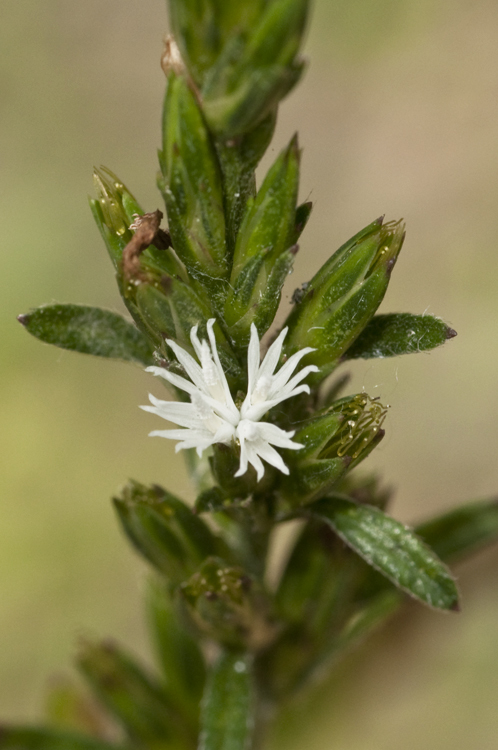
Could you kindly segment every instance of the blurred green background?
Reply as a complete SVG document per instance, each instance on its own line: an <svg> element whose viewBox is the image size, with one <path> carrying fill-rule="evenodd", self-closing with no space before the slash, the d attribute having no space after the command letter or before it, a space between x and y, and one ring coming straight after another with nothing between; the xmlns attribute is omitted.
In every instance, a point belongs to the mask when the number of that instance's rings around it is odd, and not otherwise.
<svg viewBox="0 0 498 750"><path fill-rule="evenodd" d="M163 0L44 0L2 0L0 126L2 273L1 324L0 659L0 712L2 719L37 718L50 674L67 670L79 634L115 635L149 659L141 608L144 570L120 536L108 498L127 477L162 483L189 498L186 473L175 460L171 444L146 438L155 420L137 409L152 386L150 377L131 367L62 352L36 342L17 325L15 315L45 302L80 302L122 310L108 260L87 206L92 166L106 164L120 176L149 211L161 206L154 182L164 79L159 63L166 14ZM380 214L407 220L408 236L382 311L434 312L451 324L460 335L439 351L405 359L355 363L352 390L361 388L391 404L385 441L369 460L396 489L395 516L411 523L450 506L497 493L498 237L498 5L492 0L316 0L307 45L310 67L302 84L282 107L277 135L264 167L297 128L303 148L301 198L315 201L315 211L303 238L289 294L343 241ZM498 731L498 551L495 547L458 570L465 608L460 616L438 614L410 605L382 632L342 663L332 679L286 715L274 734L274 742L289 748L387 750L417 748L495 750Z"/></svg>

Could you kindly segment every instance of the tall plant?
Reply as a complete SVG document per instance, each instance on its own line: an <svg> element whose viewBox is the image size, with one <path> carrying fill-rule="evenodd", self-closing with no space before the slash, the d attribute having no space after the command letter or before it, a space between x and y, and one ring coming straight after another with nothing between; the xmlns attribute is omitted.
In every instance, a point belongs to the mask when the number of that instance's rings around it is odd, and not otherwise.
<svg viewBox="0 0 498 750"><path fill-rule="evenodd" d="M119 289L133 322L106 310L75 305L48 305L18 318L35 337L65 349L134 362L165 382L170 392L165 400L152 394L145 409L177 426L151 434L173 440L186 457L198 496L193 508L162 487L130 480L113 500L118 519L133 548L151 565L147 609L159 665L156 674L144 669L124 648L112 642L84 642L77 662L100 707L68 689L53 697L73 731L50 727L2 727L0 748L67 750L160 750L242 750L260 745L268 719L290 698L400 606L408 595L435 609L458 611L458 591L447 565L465 556L498 536L498 505L489 500L462 507L411 530L386 513L389 497L376 479L355 471L383 438L387 407L363 392L341 396L345 383L339 366L354 359L393 356L432 349L456 335L440 318L406 313L376 315L404 240L403 222L375 220L343 244L293 296L293 306L282 329L271 334L265 354L260 343L272 326L312 205L298 201L300 150L295 135L257 187L254 171L272 139L279 103L299 81L304 65L300 52L308 11L309 0L170 0L171 37L167 39L162 65L167 78L158 184L166 205L167 229L160 210L148 213L108 168L94 172L97 197L90 205L113 264ZM268 584L268 547L275 529L293 518L301 525L275 586Z"/></svg>

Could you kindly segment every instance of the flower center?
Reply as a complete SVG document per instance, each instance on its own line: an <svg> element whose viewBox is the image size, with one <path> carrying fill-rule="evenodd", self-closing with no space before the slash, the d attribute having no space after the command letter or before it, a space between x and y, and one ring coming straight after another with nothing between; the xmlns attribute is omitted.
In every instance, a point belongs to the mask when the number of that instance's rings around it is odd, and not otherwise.
<svg viewBox="0 0 498 750"><path fill-rule="evenodd" d="M258 436L258 428L256 423L249 419L244 419L239 422L237 429L237 437L241 440L246 440L251 441L255 440Z"/></svg>
<svg viewBox="0 0 498 750"><path fill-rule="evenodd" d="M267 400L268 395L271 387L272 382L272 378L267 375L262 375L258 380L256 386L253 391L252 396L252 403L258 403Z"/></svg>

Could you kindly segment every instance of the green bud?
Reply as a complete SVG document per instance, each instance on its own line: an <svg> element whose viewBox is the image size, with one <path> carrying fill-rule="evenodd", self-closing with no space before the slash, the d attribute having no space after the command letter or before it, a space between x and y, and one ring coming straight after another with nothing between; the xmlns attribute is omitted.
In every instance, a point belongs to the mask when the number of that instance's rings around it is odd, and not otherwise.
<svg viewBox="0 0 498 750"><path fill-rule="evenodd" d="M321 371L313 377L320 380L333 370L341 356L362 331L374 314L385 294L390 278L390 274L403 244L405 226L400 222L384 224L380 218L357 234L331 257L304 288L302 294L294 296L295 306L288 319L289 333L284 346L284 354L288 356L308 345L316 349L303 360L303 365L316 364Z"/></svg>
<svg viewBox="0 0 498 750"><path fill-rule="evenodd" d="M290 250L295 234L296 203L299 180L299 153L296 136L288 147L279 156L267 175L255 198L249 200L237 239L230 282L231 289L225 304L225 317L231 334L239 345L246 345L249 339L251 323L255 322L260 336L269 328L280 302L281 288L290 270L297 247Z"/></svg>
<svg viewBox="0 0 498 750"><path fill-rule="evenodd" d="M134 234L129 228L134 220L134 215L144 213L136 200L116 175L103 166L101 170L95 169L93 175L94 185L98 200L90 199L90 205L94 218L106 244L110 256L116 268L120 266L123 250Z"/></svg>
<svg viewBox="0 0 498 750"><path fill-rule="evenodd" d="M171 242L168 233L160 229L157 238L157 246L152 244L140 252L138 278L125 278L123 266L123 252L132 238L144 212L131 193L113 172L103 166L100 170L94 170L93 179L98 200L90 199L90 206L96 222L105 242L111 258L117 270L120 290L129 309L134 314L127 301L133 301L133 289L140 279L151 277L159 280L164 273L186 279L185 271L169 247Z"/></svg>
<svg viewBox="0 0 498 750"><path fill-rule="evenodd" d="M196 515L180 500L158 486L147 487L131 480L125 487L120 497L114 499L115 507L124 530L136 549L173 583L178 583L191 575L205 558L225 548L222 543Z"/></svg>
<svg viewBox="0 0 498 750"><path fill-rule="evenodd" d="M159 683L143 671L130 656L123 652L116 644L109 642L100 643L82 642L77 662L79 668L101 701L122 726L131 741L148 747L157 746L161 742L177 748L189 746L191 739L188 724L184 724L175 705Z"/></svg>
<svg viewBox="0 0 498 750"><path fill-rule="evenodd" d="M159 185L164 195L173 245L177 254L187 268L190 274L218 298L223 295L228 273L226 250L222 184L220 167L198 104L194 95L184 78L170 72L164 107L163 128L163 150L159 153L162 175Z"/></svg>
<svg viewBox="0 0 498 750"><path fill-rule="evenodd" d="M365 458L383 437L384 433L381 428L387 412L386 407L362 393L339 400L325 412L310 420L297 431L293 439L304 446L300 451L286 451L286 460L292 468L291 477L283 479L282 488L285 497L293 504L303 504L322 496L352 468Z"/></svg>
<svg viewBox="0 0 498 750"><path fill-rule="evenodd" d="M225 213L227 225L227 245L229 257L233 257L236 240L248 200L256 195L255 169L266 150L272 138L276 122L276 108L252 130L235 139L216 139L215 144L223 175L223 179L225 203Z"/></svg>
<svg viewBox="0 0 498 750"><path fill-rule="evenodd" d="M267 599L255 580L248 576L242 568L230 566L220 558L212 557L205 561L199 570L187 581L181 585L180 590L188 605L195 622L207 635L231 647L258 650L267 646L275 636L276 628L269 615L270 609Z"/></svg>
<svg viewBox="0 0 498 750"><path fill-rule="evenodd" d="M235 285L239 276L249 261L265 251L264 263L265 269L268 274L276 258L292 244L299 182L299 150L296 134L287 148L282 151L268 172L255 198L249 201L240 229L235 250L230 281L231 285Z"/></svg>
<svg viewBox="0 0 498 750"><path fill-rule="evenodd" d="M303 528L291 552L276 593L276 603L280 614L291 626L285 632L269 653L265 671L274 689L280 693L289 694L303 686L317 666L324 666L320 656L325 646L330 646L333 637L351 611L350 599L362 564L344 545L333 532L324 525L310 520Z"/></svg>
<svg viewBox="0 0 498 750"><path fill-rule="evenodd" d="M236 320L229 328L229 333L237 346L245 349L249 343L251 323L255 323L260 339L271 325L280 304L282 287L292 270L295 255L298 249L297 245L280 255L267 275L265 263L267 253L263 252L247 263L230 295L233 304L226 307L226 316Z"/></svg>
<svg viewBox="0 0 498 750"><path fill-rule="evenodd" d="M232 41L234 34L247 35L264 8L265 0L253 0L249 3L241 2L228 2L224 0L204 0L200 3L196 0L169 0L171 26L183 58L197 86L202 87L206 77L228 44Z"/></svg>
<svg viewBox="0 0 498 750"><path fill-rule="evenodd" d="M207 77L202 90L204 111L209 125L217 134L226 138L241 135L254 127L278 106L279 101L287 94L299 79L303 69L303 63L296 58L303 36L308 7L308 0L276 0L267 4L263 12L259 14L259 21L248 36L234 33Z"/></svg>
<svg viewBox="0 0 498 750"><path fill-rule="evenodd" d="M340 410L342 421L340 429L334 433L322 448L318 457L322 459L348 456L351 460L350 469L363 460L380 441L384 435L382 427L389 407L384 406L377 400L372 399L364 392L353 397L349 397L336 403L334 410Z"/></svg>

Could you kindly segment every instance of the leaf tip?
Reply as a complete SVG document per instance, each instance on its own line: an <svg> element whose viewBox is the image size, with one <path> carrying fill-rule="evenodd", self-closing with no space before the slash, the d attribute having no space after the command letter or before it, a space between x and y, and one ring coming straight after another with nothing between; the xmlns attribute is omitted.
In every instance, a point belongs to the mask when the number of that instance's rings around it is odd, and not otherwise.
<svg viewBox="0 0 498 750"><path fill-rule="evenodd" d="M17 320L25 327L28 325L29 319L29 315L25 314L21 314L17 316Z"/></svg>
<svg viewBox="0 0 498 750"><path fill-rule="evenodd" d="M449 608L449 612L450 611L457 613L461 612L461 607L460 603L457 598Z"/></svg>
<svg viewBox="0 0 498 750"><path fill-rule="evenodd" d="M453 329L449 327L446 330L446 339L450 339L455 337L456 335L457 337L457 332Z"/></svg>

